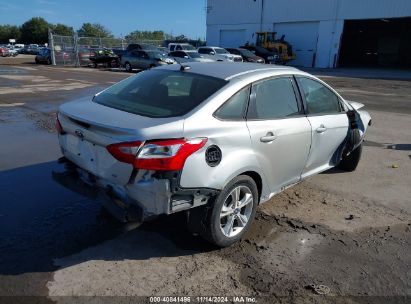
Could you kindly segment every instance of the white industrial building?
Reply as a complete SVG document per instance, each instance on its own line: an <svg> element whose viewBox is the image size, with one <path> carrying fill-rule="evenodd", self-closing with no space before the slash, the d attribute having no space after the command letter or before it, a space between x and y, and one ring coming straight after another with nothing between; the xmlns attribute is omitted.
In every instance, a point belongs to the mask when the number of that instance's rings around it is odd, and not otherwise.
<svg viewBox="0 0 411 304"><path fill-rule="evenodd" d="M276 31L278 39L285 34L285 40L290 42L297 57L291 64L298 66L327 68L341 66L384 66L411 67L411 0L258 0L207 0L207 44L225 47L237 47L243 45L247 42L255 43L256 37L255 32L262 31Z"/></svg>

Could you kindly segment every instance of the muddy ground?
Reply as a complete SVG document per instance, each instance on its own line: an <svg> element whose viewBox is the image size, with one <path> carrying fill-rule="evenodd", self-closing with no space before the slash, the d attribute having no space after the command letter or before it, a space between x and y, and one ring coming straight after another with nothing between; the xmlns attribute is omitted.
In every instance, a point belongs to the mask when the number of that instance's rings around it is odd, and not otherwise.
<svg viewBox="0 0 411 304"><path fill-rule="evenodd" d="M186 230L183 215L174 215L135 227L118 223L103 210L98 203L62 187L53 179L52 172L61 172L62 168L55 160L60 156L53 127L53 116L59 104L73 99L88 98L103 88L130 75L119 72L37 66L25 57L18 62L0 62L0 265L0 302L32 301L66 303L88 302L101 303L131 303L148 300L137 296L249 296L262 303L410 303L411 296L411 82L407 80L353 78L345 73L343 77L321 73L323 78L348 99L365 103L373 118L373 124L367 135L362 159L357 171L350 173L332 170L311 178L279 195L260 207L252 229L241 242L225 249L216 249ZM19 298L15 296L42 296L38 298Z"/></svg>

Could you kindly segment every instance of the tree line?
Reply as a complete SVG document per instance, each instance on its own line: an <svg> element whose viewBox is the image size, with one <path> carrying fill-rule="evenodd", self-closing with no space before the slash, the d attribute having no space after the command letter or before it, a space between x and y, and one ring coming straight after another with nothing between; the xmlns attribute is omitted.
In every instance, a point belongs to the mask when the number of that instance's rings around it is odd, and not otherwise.
<svg viewBox="0 0 411 304"><path fill-rule="evenodd" d="M43 44L48 42L48 34L49 28L54 35L70 36L74 35L75 31L73 27L61 23L51 24L41 17L34 17L25 22L20 26L5 24L7 25L0 25L0 43L8 43L10 39L16 39L16 42L26 44L32 43ZM142 40L185 40L188 38L182 35L175 37L164 33L163 31L141 31L137 30L132 32L131 32L124 37L125 40L130 42ZM80 37L115 38L111 31L104 26L98 23L88 23L83 23L77 32Z"/></svg>

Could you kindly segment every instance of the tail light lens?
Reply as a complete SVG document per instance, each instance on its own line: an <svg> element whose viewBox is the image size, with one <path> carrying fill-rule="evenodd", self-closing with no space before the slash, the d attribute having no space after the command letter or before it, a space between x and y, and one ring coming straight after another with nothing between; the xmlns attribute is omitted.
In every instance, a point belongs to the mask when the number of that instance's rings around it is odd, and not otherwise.
<svg viewBox="0 0 411 304"><path fill-rule="evenodd" d="M129 142L114 144L107 146L107 149L112 156L121 162L133 164L136 158L137 153L142 143L141 141L136 141L132 142Z"/></svg>
<svg viewBox="0 0 411 304"><path fill-rule="evenodd" d="M152 141L146 143L140 148L142 142L121 143L108 146L107 149L114 157L120 161L132 164L136 168L150 170L180 170L182 169L187 158L194 153L203 147L207 141L206 137L188 140L184 139L176 139Z"/></svg>

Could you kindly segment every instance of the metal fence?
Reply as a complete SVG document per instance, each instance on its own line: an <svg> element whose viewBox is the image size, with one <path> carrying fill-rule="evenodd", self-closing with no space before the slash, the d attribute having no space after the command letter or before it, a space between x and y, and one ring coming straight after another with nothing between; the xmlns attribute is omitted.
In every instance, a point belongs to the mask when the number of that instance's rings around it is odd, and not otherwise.
<svg viewBox="0 0 411 304"><path fill-rule="evenodd" d="M116 38L81 37L76 34L72 36L62 36L49 33L49 46L51 50L51 60L54 65L79 67L82 66L90 66L95 64L89 59L99 52L109 52L115 50L125 50L129 43L144 43L153 45L159 47L164 45L164 40L145 40L129 42L124 39Z"/></svg>

